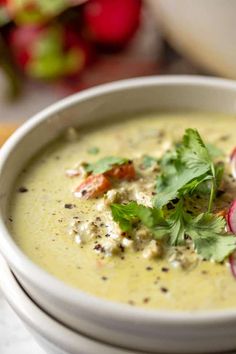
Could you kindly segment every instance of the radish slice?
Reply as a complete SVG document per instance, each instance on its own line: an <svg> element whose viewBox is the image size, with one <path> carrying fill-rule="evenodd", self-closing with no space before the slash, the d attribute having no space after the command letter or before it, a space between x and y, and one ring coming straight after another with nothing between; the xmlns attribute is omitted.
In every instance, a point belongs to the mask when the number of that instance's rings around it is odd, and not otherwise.
<svg viewBox="0 0 236 354"><path fill-rule="evenodd" d="M236 257L235 253L234 253L230 255L229 258L229 262L231 271L233 276L236 278Z"/></svg>
<svg viewBox="0 0 236 354"><path fill-rule="evenodd" d="M236 178L236 149L235 147L230 156L230 158L231 172L235 180Z"/></svg>
<svg viewBox="0 0 236 354"><path fill-rule="evenodd" d="M227 217L227 221L229 228L229 229L232 233L236 234L236 200L234 200L231 205L229 209Z"/></svg>

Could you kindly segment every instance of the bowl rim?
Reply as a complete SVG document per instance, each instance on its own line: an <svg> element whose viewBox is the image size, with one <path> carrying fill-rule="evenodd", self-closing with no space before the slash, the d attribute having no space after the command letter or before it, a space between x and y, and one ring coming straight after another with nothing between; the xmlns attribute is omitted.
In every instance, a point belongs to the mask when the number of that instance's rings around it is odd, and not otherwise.
<svg viewBox="0 0 236 354"><path fill-rule="evenodd" d="M155 323L172 324L187 324L192 325L204 323L222 323L236 318L236 309L188 311L177 311L154 309L145 309L100 298L96 296L78 289L74 288L53 276L33 262L30 258L23 253L13 240L4 223L2 215L0 215L0 251L9 264L27 279L37 279L37 286L47 291L50 295L70 304L77 307L88 309L90 313L94 313L103 318L112 318L121 322L128 320L135 321L142 321L143 325ZM37 127L40 123L61 110L94 97L113 92L123 91L121 90L149 86L189 86L225 89L236 93L236 82L232 80L211 77L184 75L172 76L157 76L143 77L118 81L97 86L72 95L57 102L35 115L20 127L16 131L7 141L0 150L0 175L5 164L14 148L24 137L28 132ZM43 284L47 284L46 288Z"/></svg>

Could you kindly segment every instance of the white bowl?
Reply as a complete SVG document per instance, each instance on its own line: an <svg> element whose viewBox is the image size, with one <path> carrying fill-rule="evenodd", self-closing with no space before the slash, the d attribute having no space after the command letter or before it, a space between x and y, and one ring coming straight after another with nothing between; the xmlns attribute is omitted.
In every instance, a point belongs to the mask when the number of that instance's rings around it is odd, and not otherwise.
<svg viewBox="0 0 236 354"><path fill-rule="evenodd" d="M39 344L47 353L56 354L68 353L69 354L136 354L136 352L124 349L116 348L83 336L80 334L75 332L64 326L48 315L34 303L24 291L17 281L7 264L0 255L0 286L3 290L5 297L10 305L18 315Z"/></svg>
<svg viewBox="0 0 236 354"><path fill-rule="evenodd" d="M216 73L231 78L236 78L236 29L235 24L236 0L229 0L225 1L219 0L183 0L179 1L173 0L147 0L151 6L151 10L168 39L175 48L181 53L187 56L194 62L213 73Z"/></svg>
<svg viewBox="0 0 236 354"><path fill-rule="evenodd" d="M32 155L59 134L67 127L78 124L87 126L94 121L98 122L105 117L114 117L114 113L124 116L132 112L142 112L146 110L198 110L231 113L236 113L236 83L225 80L205 78L181 76L177 77L159 77L141 78L118 82L94 88L70 97L54 105L40 113L24 125L13 135L0 152L0 250L25 289L36 302L49 313L59 320L82 333L112 344L143 351L180 353L209 352L215 353L225 350L231 350L236 347L236 309L220 311L179 312L154 310L152 311L104 300L70 287L46 272L31 261L16 245L6 227L7 211L8 200L12 186L19 172Z"/></svg>

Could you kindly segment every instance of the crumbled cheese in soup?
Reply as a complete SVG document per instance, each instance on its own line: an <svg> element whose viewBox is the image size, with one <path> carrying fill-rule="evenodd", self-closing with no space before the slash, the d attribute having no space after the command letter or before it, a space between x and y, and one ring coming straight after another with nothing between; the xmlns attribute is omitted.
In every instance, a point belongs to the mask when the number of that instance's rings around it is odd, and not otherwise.
<svg viewBox="0 0 236 354"><path fill-rule="evenodd" d="M130 232L124 231L114 219L110 207L116 203L126 205L132 201L147 207L152 207L154 198L158 198L156 187L156 177L160 172L159 159L175 145L182 137L186 128L196 128L207 143L213 144L226 153L221 158L226 165L226 175L220 196L213 209L214 213L225 210L236 196L236 185L227 166L230 153L235 146L236 117L202 113L152 113L109 124L102 124L88 130L78 128L76 135L72 128L68 134L50 145L38 154L22 172L17 181L11 200L9 215L9 226L18 245L37 264L66 283L74 287L103 298L146 308L182 310L220 309L236 307L236 281L231 274L227 260L218 263L204 259L195 252L192 242L188 238L183 245L174 245L168 249L163 241L154 237L149 229L138 221ZM127 159L115 163L111 175L111 170L93 175L89 169L95 168L93 164L108 156ZM189 214L203 210L205 206L200 197L196 196L188 205ZM95 184L101 186L99 193L91 194ZM167 209L176 207L173 202Z"/></svg>

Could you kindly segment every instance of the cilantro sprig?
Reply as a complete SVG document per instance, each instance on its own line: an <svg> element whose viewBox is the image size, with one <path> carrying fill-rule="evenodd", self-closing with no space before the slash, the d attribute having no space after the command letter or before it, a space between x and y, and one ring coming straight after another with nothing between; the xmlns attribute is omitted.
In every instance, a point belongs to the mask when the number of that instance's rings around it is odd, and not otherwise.
<svg viewBox="0 0 236 354"><path fill-rule="evenodd" d="M236 249L236 237L225 232L226 223L223 217L215 215L209 212L201 214L197 216L193 216L184 211L183 201L180 201L174 211L165 217L162 209L154 207L152 208L137 204L136 202L131 202L127 204L112 204L111 209L113 218L119 225L122 230L128 232L135 228L139 223L148 228L154 239L163 240L170 246L176 246L185 244L187 237L191 239L197 253L203 258L209 260L213 260L217 262L221 262Z"/></svg>
<svg viewBox="0 0 236 354"><path fill-rule="evenodd" d="M211 213L217 189L220 185L223 177L224 169L224 165L214 160L223 154L218 148L210 144L206 145L197 130L193 129L187 129L181 142L171 151L166 152L159 162L159 166L161 171L157 178L156 187L156 196L153 201L154 206L152 208L132 202L125 204L111 204L111 210L113 218L119 225L122 230L128 232L134 231L141 226L147 228L154 239L161 240L170 246L176 246L183 245L190 239L196 252L204 259L221 262L236 249L236 236L226 232L226 222L224 218ZM208 195L208 211L195 216L186 211L185 203L195 191L201 194ZM170 211L166 209L166 205L176 198L180 199L177 204L173 204L174 209ZM153 158L147 157L145 163L149 166L154 163Z"/></svg>
<svg viewBox="0 0 236 354"><path fill-rule="evenodd" d="M110 170L116 165L121 165L125 163L128 163L129 159L120 157L112 156L108 156L110 157L106 157L99 160L94 163L88 164L85 168L88 173L99 174L106 172Z"/></svg>
<svg viewBox="0 0 236 354"><path fill-rule="evenodd" d="M176 149L171 152L166 153L160 161L161 174L157 178L156 189L157 195L154 201L154 205L157 207L161 207L167 204L168 202L177 197L181 197L192 193L204 183L210 183L210 188L208 189L210 193L208 208L209 213L212 209L213 203L217 189L221 181L223 170L223 166L216 165L213 160L213 155L216 156L216 149L210 148L210 149L206 146L197 130L193 129L186 129L182 142L177 145Z"/></svg>

